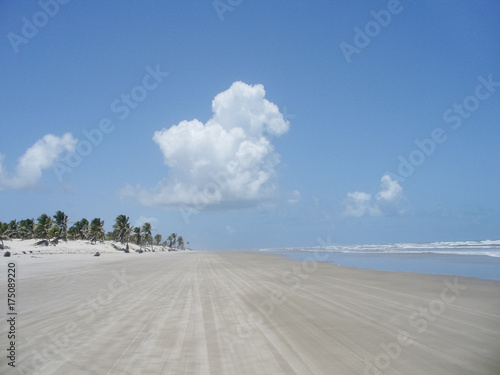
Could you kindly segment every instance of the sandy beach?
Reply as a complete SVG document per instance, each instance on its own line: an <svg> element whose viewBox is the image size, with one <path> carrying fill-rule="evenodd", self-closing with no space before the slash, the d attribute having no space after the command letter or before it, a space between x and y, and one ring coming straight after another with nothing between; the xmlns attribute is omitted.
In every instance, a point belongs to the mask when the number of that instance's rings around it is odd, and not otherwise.
<svg viewBox="0 0 500 375"><path fill-rule="evenodd" d="M111 251L98 257L85 254L25 254L1 259L0 297L3 317L0 331L3 355L0 359L0 373L9 374L351 374L500 374L500 282L458 277L375 271L341 267L322 262L311 261L297 262L266 254L230 252L185 252L125 253ZM7 307L7 270L9 261L16 264L15 368L9 366Z"/></svg>

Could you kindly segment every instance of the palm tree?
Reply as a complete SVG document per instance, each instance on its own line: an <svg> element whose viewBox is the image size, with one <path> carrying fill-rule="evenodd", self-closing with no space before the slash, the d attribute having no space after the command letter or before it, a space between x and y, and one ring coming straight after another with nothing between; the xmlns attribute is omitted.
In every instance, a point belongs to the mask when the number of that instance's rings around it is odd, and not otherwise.
<svg viewBox="0 0 500 375"><path fill-rule="evenodd" d="M4 249L4 240L6 240L10 239L8 224L1 222L0 223L0 234L1 248Z"/></svg>
<svg viewBox="0 0 500 375"><path fill-rule="evenodd" d="M133 230L133 236L135 243L135 244L140 246L140 249L142 249L142 232L141 227L134 227Z"/></svg>
<svg viewBox="0 0 500 375"><path fill-rule="evenodd" d="M102 241L105 235L104 225L104 221L99 218L94 218L91 223L89 233L90 233L91 243L95 243L98 239Z"/></svg>
<svg viewBox="0 0 500 375"><path fill-rule="evenodd" d="M177 234L175 233L173 233L170 235L171 239L170 247L174 247L176 245L177 239Z"/></svg>
<svg viewBox="0 0 500 375"><path fill-rule="evenodd" d="M162 235L160 234L158 234L154 236L154 240L156 245L159 246L161 244L162 240Z"/></svg>
<svg viewBox="0 0 500 375"><path fill-rule="evenodd" d="M35 223L34 219L24 219L26 220L21 220L19 226L19 234L20 238L24 240L24 239L33 238L35 233Z"/></svg>
<svg viewBox="0 0 500 375"><path fill-rule="evenodd" d="M89 222L87 219L83 218L79 221L79 223L78 227L80 239L87 239L89 235Z"/></svg>
<svg viewBox="0 0 500 375"><path fill-rule="evenodd" d="M177 239L178 247L182 250L184 250L184 241L182 236L179 236Z"/></svg>
<svg viewBox="0 0 500 375"><path fill-rule="evenodd" d="M87 239L89 234L89 223L87 219L83 218L79 221L74 223L74 224L70 229L69 227L68 233L72 238L73 239Z"/></svg>
<svg viewBox="0 0 500 375"><path fill-rule="evenodd" d="M52 242L56 244L58 243L59 233L60 235L60 230L59 226L55 225L53 225L49 231L49 238L55 238Z"/></svg>
<svg viewBox="0 0 500 375"><path fill-rule="evenodd" d="M53 223L51 217L46 214L42 214L37 220L37 223L35 231L37 237L42 239L46 239L49 240L50 238L50 231L52 227Z"/></svg>
<svg viewBox="0 0 500 375"><path fill-rule="evenodd" d="M16 220L12 220L8 225L8 230L10 239L11 238L19 238L19 224Z"/></svg>
<svg viewBox="0 0 500 375"><path fill-rule="evenodd" d="M67 234L71 240L75 240L78 236L79 235L79 231L76 226L75 224L68 229Z"/></svg>
<svg viewBox="0 0 500 375"><path fill-rule="evenodd" d="M55 215L53 216L55 223L59 228L59 232L57 235L58 237L66 240L67 238L68 222L68 217L65 213L61 211L57 211Z"/></svg>
<svg viewBox="0 0 500 375"><path fill-rule="evenodd" d="M115 219L115 223L113 226L115 235L115 239L121 242L122 243L127 243L127 248L128 246L129 237L131 230L131 229L129 221L129 217L128 217L124 215L120 215Z"/></svg>
<svg viewBox="0 0 500 375"><path fill-rule="evenodd" d="M144 234L146 245L147 243L149 238L152 238L152 228L151 224L146 222L146 223L143 224L142 229L142 230Z"/></svg>

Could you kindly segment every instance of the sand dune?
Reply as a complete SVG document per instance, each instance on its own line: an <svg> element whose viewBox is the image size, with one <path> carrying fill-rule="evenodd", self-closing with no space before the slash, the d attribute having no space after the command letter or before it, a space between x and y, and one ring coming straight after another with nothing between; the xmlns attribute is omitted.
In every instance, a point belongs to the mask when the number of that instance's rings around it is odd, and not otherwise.
<svg viewBox="0 0 500 375"><path fill-rule="evenodd" d="M5 247L2 254L7 250L14 256L19 256L28 255L32 256L60 254L93 254L97 252L102 253L119 253L125 250L126 245L119 242L110 241L98 242L94 244L87 240L73 240L65 241L61 240L55 245L51 243L48 246L44 245L35 245L41 240L26 240L14 239L3 242ZM139 249L151 251L151 245L141 246L129 243L129 251L134 252ZM158 246L154 245L152 250L159 251L168 251L169 247Z"/></svg>
<svg viewBox="0 0 500 375"><path fill-rule="evenodd" d="M10 368L4 355L0 359L0 373L6 374L351 374L500 374L500 282L441 276L384 272L346 268L318 262L292 262L271 255L247 253L165 252L166 253L83 255L44 255L39 258L22 257L2 258L0 266L4 276L9 261L16 261L18 273L16 368ZM0 283L0 301L6 301L6 277ZM7 329L4 322L0 334L5 347Z"/></svg>

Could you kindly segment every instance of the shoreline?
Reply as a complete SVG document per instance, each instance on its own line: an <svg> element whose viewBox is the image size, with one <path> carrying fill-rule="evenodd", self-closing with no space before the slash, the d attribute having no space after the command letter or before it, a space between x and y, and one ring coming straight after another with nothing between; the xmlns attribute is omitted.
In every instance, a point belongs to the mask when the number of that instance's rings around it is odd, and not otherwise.
<svg viewBox="0 0 500 375"><path fill-rule="evenodd" d="M44 256L42 263L36 258L22 257L15 259L19 273L18 330L20 339L16 344L17 372L10 371L5 358L0 359L0 373L78 374L124 374L141 372L183 374L330 374L333 368L340 374L438 373L443 374L496 374L500 368L500 282L429 274L379 271L333 265L326 262L300 262L282 259L280 255L248 252L197 252L129 254L122 256L56 255ZM6 300L6 280L1 280L0 299ZM3 258L0 267L6 267L9 258ZM1 325L0 335L6 335L5 325Z"/></svg>
<svg viewBox="0 0 500 375"><path fill-rule="evenodd" d="M323 256L329 258L323 261L333 264L346 267L392 272L402 272L417 273L433 275L445 275L496 281L500 281L500 258L481 255L470 255L431 253L400 253L396 254L386 253L352 253L318 252L282 251L278 252L266 251L261 253L281 255L286 259L298 261L305 259L315 258L315 254L326 254Z"/></svg>
<svg viewBox="0 0 500 375"><path fill-rule="evenodd" d="M326 251L307 251L303 252L295 250L286 251L258 250L227 250L223 251L211 250L196 250L188 249L184 250L172 249L165 246L154 245L153 250L149 247L129 243L129 253L125 253L125 244L109 240L92 244L87 240L75 240L61 241L56 245L35 245L39 240L32 239L26 240L15 239L5 241L5 247L2 251L2 255L8 250L12 255L6 259L20 260L31 259L35 262L48 256L67 255L81 256L85 258L98 252L101 259L121 254L132 256L141 256L156 253L167 253L171 254L189 252L215 253L258 254L274 255L284 260L299 262L315 260L342 267L364 270L421 274L426 275L436 275L467 278L483 280L500 281L500 258L470 255L463 256L459 254L423 253L394 254L388 253L346 253ZM486 275L479 270L467 273L460 272L455 268L446 272L438 268L438 272L428 272L429 261L425 267L413 267L413 269L404 269L393 264L408 259L412 263L425 261L427 257L431 261L443 259L453 262L462 257L467 261L479 258L495 272ZM339 256L345 258L351 258L350 261L338 261ZM447 268L451 268L451 262L444 262ZM351 261L355 258L363 260L366 265L359 261ZM39 262L43 263L50 261L46 259ZM53 257L51 261L56 261L57 257ZM468 264L469 268L474 269L475 267Z"/></svg>

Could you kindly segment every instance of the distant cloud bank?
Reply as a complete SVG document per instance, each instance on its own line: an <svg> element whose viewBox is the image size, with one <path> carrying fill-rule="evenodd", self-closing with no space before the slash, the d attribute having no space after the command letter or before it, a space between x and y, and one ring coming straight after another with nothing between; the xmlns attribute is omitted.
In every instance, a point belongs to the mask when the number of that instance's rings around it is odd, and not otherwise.
<svg viewBox="0 0 500 375"><path fill-rule="evenodd" d="M249 85L243 82L234 82L229 89L217 95L212 102L213 116L205 124L196 119L182 121L178 124L155 132L153 139L160 149L164 157L164 162L169 168L168 176L151 189L147 189L140 186L133 187L129 185L122 189L121 196L134 196L143 204L153 206L184 206L203 207L223 204L231 206L251 203L271 196L276 189L274 169L281 159L274 149L271 137L285 134L290 126L277 106L266 99L263 85Z"/></svg>

